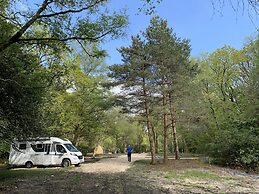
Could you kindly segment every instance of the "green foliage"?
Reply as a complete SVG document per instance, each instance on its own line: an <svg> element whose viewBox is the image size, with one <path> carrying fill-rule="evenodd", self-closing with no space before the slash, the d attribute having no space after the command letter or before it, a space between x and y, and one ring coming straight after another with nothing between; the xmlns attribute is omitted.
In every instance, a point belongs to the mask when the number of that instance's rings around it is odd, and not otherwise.
<svg viewBox="0 0 259 194"><path fill-rule="evenodd" d="M76 0L72 0L59 2L47 0L36 3L32 1L22 2L18 0L14 3L10 3L7 10L5 8L5 17L1 17L0 21L6 21L15 24L14 32L8 36L4 40L0 41L0 52L18 42L27 45L33 45L40 49L48 49L55 52L61 51L65 48L70 48L69 41L74 40L86 43L103 41L105 37L116 38L119 36L123 35L123 29L127 24L127 18L124 12L115 13L117 12L110 13L112 12L107 9L103 9L106 5L108 1ZM22 4L27 9L21 9L18 5L18 3Z"/></svg>
<svg viewBox="0 0 259 194"><path fill-rule="evenodd" d="M215 157L215 162L221 164L225 165L226 164L232 166L242 166L247 169L255 170L259 162L259 151L258 153L259 148L258 144L259 138L259 130L258 125L254 122L232 122L232 126L226 126L225 130L219 132L216 137L216 141L212 144L210 156Z"/></svg>
<svg viewBox="0 0 259 194"><path fill-rule="evenodd" d="M206 153L213 157L215 162L224 165L228 165L241 166L247 169L256 169L259 163L258 150L258 128L258 101L258 40L254 40L239 51L227 46L217 50L211 54L203 56L203 60L197 61L200 67L197 75L193 83L195 90L192 97L196 101L191 106L190 112L183 112L189 121L187 126L183 125L183 137L190 152Z"/></svg>
<svg viewBox="0 0 259 194"><path fill-rule="evenodd" d="M147 127L150 142L156 142L156 146L159 146L159 140L161 133L161 127L165 126L164 129L166 130L173 124L163 124L163 117L165 114L168 118L168 123L173 122L175 107L180 100L179 96L183 93L180 89L185 85L190 74L189 61L190 50L189 41L185 39L182 40L176 36L168 25L166 20L164 20L157 16L152 18L148 27L143 33L132 38L132 44L128 47L122 47L119 50L123 58L123 64L119 65L114 65L110 67L111 72L109 76L116 80L112 84L116 86L121 86L122 92L118 96L119 102L126 112L137 114L142 118L143 125ZM150 145L152 150L153 146ZM167 135L169 132L165 132Z"/></svg>
<svg viewBox="0 0 259 194"><path fill-rule="evenodd" d="M142 152L146 151L148 146L147 139L147 135L144 131L142 127L136 120L137 120L136 116L131 116L123 115L118 108L108 110L105 115L106 120L105 125L105 133L103 143L104 147L111 151L114 151L114 147L115 148L119 149L120 152L124 152L126 146L129 144L133 147L135 152Z"/></svg>
<svg viewBox="0 0 259 194"><path fill-rule="evenodd" d="M39 112L41 107L41 103L44 96L45 89L51 76L46 69L37 63L37 56L30 54L24 53L22 49L18 47L13 47L12 51L8 51L0 53L0 80L1 84L0 89L1 89L0 106L0 137L1 139L31 135L35 135L41 133L40 116Z"/></svg>

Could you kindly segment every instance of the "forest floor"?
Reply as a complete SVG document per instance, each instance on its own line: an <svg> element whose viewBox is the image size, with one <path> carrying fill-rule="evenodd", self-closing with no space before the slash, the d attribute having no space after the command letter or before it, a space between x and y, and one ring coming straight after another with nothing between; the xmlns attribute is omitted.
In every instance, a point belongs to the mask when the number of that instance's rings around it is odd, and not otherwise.
<svg viewBox="0 0 259 194"><path fill-rule="evenodd" d="M209 165L203 163L195 158L183 159L176 161L170 159L166 165L159 162L155 165L149 165L150 159L144 154L132 154L133 161L128 163L126 155L121 155L114 158L106 158L98 160L86 159L86 162L79 167L70 167L65 169L57 167L53 168L35 168L31 169L17 168L9 170L7 169L0 169L0 193L38 193L78 193L101 194L174 194L182 193L186 194L199 193L259 193L259 174L248 174L241 171Z"/></svg>

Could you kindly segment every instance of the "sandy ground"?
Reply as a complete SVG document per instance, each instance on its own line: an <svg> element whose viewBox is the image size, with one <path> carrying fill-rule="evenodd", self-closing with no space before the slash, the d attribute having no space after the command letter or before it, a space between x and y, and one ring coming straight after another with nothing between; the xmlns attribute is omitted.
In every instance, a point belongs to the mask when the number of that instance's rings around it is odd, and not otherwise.
<svg viewBox="0 0 259 194"><path fill-rule="evenodd" d="M255 174L247 174L226 168L222 168L201 163L199 160L191 159L178 161L172 160L166 165L161 163L151 166L146 163L139 163L133 167L135 160L151 159L145 154L132 154L132 162L127 162L127 155L120 155L114 158L104 158L95 163L87 162L78 167L72 167L64 170L60 167L56 168L39 168L27 169L29 171L38 171L43 172L42 176L37 174L28 176L22 176L22 175L3 178L0 177L0 194L18 194L23 193L38 194L61 193L68 194L72 193L79 194L83 193L90 194L193 194L222 193L259 194L259 176ZM184 173L197 171L202 172L206 172L220 178L220 179L209 178L204 177L201 179L191 176L184 178L180 178ZM12 169L23 172L26 169ZM50 172L44 174L44 170ZM170 172L172 176L170 179Z"/></svg>
<svg viewBox="0 0 259 194"><path fill-rule="evenodd" d="M132 154L132 161L130 162L127 161L127 155L122 155L116 158L109 158L103 159L95 163L81 164L81 166L80 167L75 169L76 172L93 173L113 173L124 172L128 169L133 165L134 161L144 159L147 157L147 154Z"/></svg>

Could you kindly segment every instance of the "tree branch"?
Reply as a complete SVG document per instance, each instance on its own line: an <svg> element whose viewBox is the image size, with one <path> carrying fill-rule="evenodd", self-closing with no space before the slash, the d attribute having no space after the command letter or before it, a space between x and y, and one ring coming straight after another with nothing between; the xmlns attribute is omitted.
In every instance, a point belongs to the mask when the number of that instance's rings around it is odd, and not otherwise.
<svg viewBox="0 0 259 194"><path fill-rule="evenodd" d="M41 6L36 13L28 22L24 24L24 26L11 37L8 41L1 45L0 46L0 52L4 51L7 48L12 44L18 41L19 39L32 24L38 19L40 15L46 8L49 4L53 2L54 1L45 0L44 1Z"/></svg>
<svg viewBox="0 0 259 194"><path fill-rule="evenodd" d="M18 85L19 86L24 87L22 86L17 82L14 80L8 79L4 79L0 78L0 81L7 82L12 82Z"/></svg>
<svg viewBox="0 0 259 194"><path fill-rule="evenodd" d="M71 9L63 11L50 14L41 15L37 18L41 18L54 17L60 15L64 15L70 13L78 13L89 9L95 6L100 3L105 2L103 1L108 1L106 0L99 0L98 2L98 0L92 4L87 6L88 7L84 7L80 9Z"/></svg>
<svg viewBox="0 0 259 194"><path fill-rule="evenodd" d="M85 37L73 36L65 38L56 38L52 37L48 38L27 38L21 39L21 38L16 41L17 42L21 42L38 41L56 41L65 42L71 40L86 40L93 41L93 42L98 40L102 38L111 32L113 30L110 30L104 33L99 36L95 37Z"/></svg>

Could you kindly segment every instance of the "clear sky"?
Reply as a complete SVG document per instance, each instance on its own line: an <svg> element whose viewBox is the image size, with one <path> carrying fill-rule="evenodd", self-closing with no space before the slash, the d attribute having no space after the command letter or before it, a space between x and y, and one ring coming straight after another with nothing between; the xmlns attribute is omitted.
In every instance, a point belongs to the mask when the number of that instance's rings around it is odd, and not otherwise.
<svg viewBox="0 0 259 194"><path fill-rule="evenodd" d="M213 52L215 49L223 47L225 45L229 45L237 49L241 49L245 42L247 37L256 35L259 27L259 16L252 11L247 11L247 7L243 9L241 5L238 12L235 12L229 3L231 1L225 0L226 3L222 10L222 14L217 11L217 9L221 10L218 3L216 10L213 8L212 1L217 2L217 0L163 0L161 3L157 5L155 14L168 21L169 26L173 29L177 36L177 37L190 39L190 42L192 50L191 55L194 57L198 57L201 53L208 52ZM131 43L130 37L139 33L147 28L152 17L143 13L138 14L138 8L142 7L143 3L141 0L112 0L110 4L110 9L127 8L130 24L126 30L127 36L118 40L112 40L106 43L102 47L107 50L109 56L106 60L107 65L111 65L115 63L121 63L121 57L116 49L122 46L129 46ZM233 2L237 2L237 0L232 0Z"/></svg>

